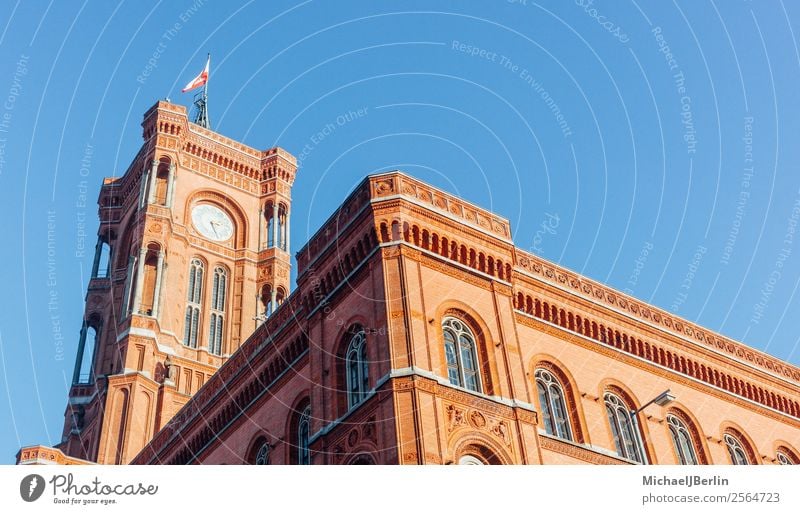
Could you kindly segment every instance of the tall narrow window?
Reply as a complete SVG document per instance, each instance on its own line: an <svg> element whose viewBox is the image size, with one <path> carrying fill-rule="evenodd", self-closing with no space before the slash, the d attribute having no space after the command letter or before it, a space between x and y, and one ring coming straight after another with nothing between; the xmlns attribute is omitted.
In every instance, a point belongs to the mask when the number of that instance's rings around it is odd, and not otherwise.
<svg viewBox="0 0 800 514"><path fill-rule="evenodd" d="M298 439L297 443L298 459L298 464L305 465L310 464L309 437L310 439L310 419L311 409L310 405L305 408L300 417L297 428Z"/></svg>
<svg viewBox="0 0 800 514"><path fill-rule="evenodd" d="M453 384L477 392L481 391L476 352L476 340L470 329L462 321L452 317L444 318L442 326L449 381Z"/></svg>
<svg viewBox="0 0 800 514"><path fill-rule="evenodd" d="M668 414L666 419L668 424L675 450L680 464L689 465L695 465L699 464L691 436L685 424L676 415Z"/></svg>
<svg viewBox="0 0 800 514"><path fill-rule="evenodd" d="M93 324L85 324L83 330L82 339L79 343L80 346L79 351L80 362L76 377L76 383L81 384L88 384L94 382L94 359L96 348L98 341L98 328Z"/></svg>
<svg viewBox="0 0 800 514"><path fill-rule="evenodd" d="M274 209L272 204L267 204L265 212L265 215L267 219L267 247L270 248L276 246L275 238L275 234L276 230L275 223L277 222L276 217L274 213Z"/></svg>
<svg viewBox="0 0 800 514"><path fill-rule="evenodd" d="M733 465L746 465L751 464L748 458L744 448L740 440L729 433L724 435L724 440Z"/></svg>
<svg viewBox="0 0 800 514"><path fill-rule="evenodd" d="M166 206L167 202L169 177L169 163L163 163L159 165L156 177L154 196L154 201L157 205Z"/></svg>
<svg viewBox="0 0 800 514"><path fill-rule="evenodd" d="M105 241L102 241L100 248L100 252L97 258L96 277L99 278L105 278L110 276L111 260L111 249L109 244Z"/></svg>
<svg viewBox="0 0 800 514"><path fill-rule="evenodd" d="M349 407L353 407L362 401L369 389L368 366L368 362L366 356L366 340L364 330L360 330L352 336L347 350L346 359L347 388L348 394L348 403Z"/></svg>
<svg viewBox="0 0 800 514"><path fill-rule="evenodd" d="M634 424L629 407L618 397L611 393L606 393L604 400L616 450L619 455L625 458L642 463L644 462L641 450L641 445L637 430Z"/></svg>
<svg viewBox="0 0 800 514"><path fill-rule="evenodd" d="M286 250L286 229L287 231L286 223L287 219L285 206L281 204L279 207L278 225L278 241L276 245L282 250Z"/></svg>
<svg viewBox="0 0 800 514"><path fill-rule="evenodd" d="M542 369L538 369L535 374L541 412L545 427L547 433L563 439L572 440L572 436L570 428L563 389L555 377L549 371Z"/></svg>
<svg viewBox="0 0 800 514"><path fill-rule="evenodd" d="M149 316L153 315L153 310L156 299L156 284L158 257L158 250L156 246L155 248L149 248L145 257L143 270L144 272L144 278L142 284L141 301L139 313L144 314Z"/></svg>
<svg viewBox="0 0 800 514"><path fill-rule="evenodd" d="M200 323L200 318L202 291L204 271L203 263L198 259L193 259L190 265L187 292L187 304L185 318L184 344L193 348L197 348L198 340L198 330Z"/></svg>
<svg viewBox="0 0 800 514"><path fill-rule="evenodd" d="M221 267L216 267L214 271L212 287L210 323L209 344L209 352L216 355L220 355L222 351L224 328L225 307L226 295L227 273L225 269Z"/></svg>

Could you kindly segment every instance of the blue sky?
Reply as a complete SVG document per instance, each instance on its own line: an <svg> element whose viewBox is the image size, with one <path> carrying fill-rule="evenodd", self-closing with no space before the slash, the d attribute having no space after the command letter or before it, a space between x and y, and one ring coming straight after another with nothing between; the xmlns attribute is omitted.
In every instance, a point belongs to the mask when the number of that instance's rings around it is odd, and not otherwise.
<svg viewBox="0 0 800 514"><path fill-rule="evenodd" d="M795 33L800 31L800 7L790 2L630 1L460 1L234 2L186 0L165 2L1 2L0 7L0 209L5 242L0 248L4 297L0 321L0 463L12 463L19 445L59 443L97 226L95 201L103 177L122 174L141 144L141 114L161 97L188 105L179 89L202 69L207 51L213 53L209 89L212 129L261 149L279 145L303 158L293 193L292 239L297 249L365 174L399 168L511 219L516 245L795 364L800 364L797 330L800 241L794 237L800 211L800 148L798 144L800 59Z"/></svg>

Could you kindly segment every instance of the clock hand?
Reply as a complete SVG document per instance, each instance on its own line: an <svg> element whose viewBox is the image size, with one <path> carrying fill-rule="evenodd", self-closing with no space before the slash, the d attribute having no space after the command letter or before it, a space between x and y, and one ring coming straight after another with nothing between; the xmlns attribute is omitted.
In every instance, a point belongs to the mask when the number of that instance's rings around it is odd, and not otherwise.
<svg viewBox="0 0 800 514"><path fill-rule="evenodd" d="M214 221L210 221L211 226L214 233L216 237L219 237L219 235L216 230L216 226L215 228L216 223Z"/></svg>

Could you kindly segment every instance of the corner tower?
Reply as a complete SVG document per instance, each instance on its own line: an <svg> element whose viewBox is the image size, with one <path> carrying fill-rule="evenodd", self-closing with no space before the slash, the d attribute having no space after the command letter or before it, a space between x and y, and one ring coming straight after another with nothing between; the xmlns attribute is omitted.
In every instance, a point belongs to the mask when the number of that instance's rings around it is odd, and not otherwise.
<svg viewBox="0 0 800 514"><path fill-rule="evenodd" d="M289 232L291 189L296 173L296 158L279 147L258 151L188 121L186 108L161 100L146 112L142 123L144 143L123 177L105 179L98 199L100 226L61 444L57 448L67 456L102 463L116 464L130 461L288 295L291 266Z"/></svg>

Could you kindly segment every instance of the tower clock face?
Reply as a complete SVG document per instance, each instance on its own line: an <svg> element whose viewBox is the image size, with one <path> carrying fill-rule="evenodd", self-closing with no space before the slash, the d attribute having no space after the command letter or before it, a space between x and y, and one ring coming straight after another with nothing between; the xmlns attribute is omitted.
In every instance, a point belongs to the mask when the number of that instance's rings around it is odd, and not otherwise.
<svg viewBox="0 0 800 514"><path fill-rule="evenodd" d="M209 239L215 241L227 241L233 234L233 223L226 213L220 209L210 204L201 204L195 206L192 210L192 221L195 228L200 234Z"/></svg>

